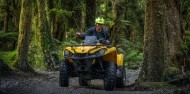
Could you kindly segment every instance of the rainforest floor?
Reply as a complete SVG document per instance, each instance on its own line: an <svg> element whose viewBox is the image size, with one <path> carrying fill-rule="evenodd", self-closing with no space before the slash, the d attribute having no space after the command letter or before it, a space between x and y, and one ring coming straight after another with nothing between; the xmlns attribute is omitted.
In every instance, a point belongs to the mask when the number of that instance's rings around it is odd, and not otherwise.
<svg viewBox="0 0 190 94"><path fill-rule="evenodd" d="M44 71L37 71L38 74L36 75L28 73L19 73L12 75L0 77L0 94L187 94L185 93L190 94L190 92L186 92L181 89L147 89L135 90L135 82L138 77L139 70L132 70L126 69L126 72L127 82L124 88L116 88L112 91L105 91L103 85L103 80L92 80L90 86L85 87L83 86L79 86L78 82L78 78L70 78L69 87L60 87L59 84L59 71L50 71L52 72Z"/></svg>

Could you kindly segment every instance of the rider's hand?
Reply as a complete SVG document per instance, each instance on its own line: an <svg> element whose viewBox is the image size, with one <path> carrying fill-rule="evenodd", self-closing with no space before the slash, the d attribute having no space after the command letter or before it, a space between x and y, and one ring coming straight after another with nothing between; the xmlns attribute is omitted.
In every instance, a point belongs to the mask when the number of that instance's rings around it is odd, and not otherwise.
<svg viewBox="0 0 190 94"><path fill-rule="evenodd" d="M106 40L106 44L110 44L110 41Z"/></svg>
<svg viewBox="0 0 190 94"><path fill-rule="evenodd" d="M78 35L81 35L81 33L79 32L75 33Z"/></svg>
<svg viewBox="0 0 190 94"><path fill-rule="evenodd" d="M76 34L79 39L84 39L84 35L82 33L78 32Z"/></svg>
<svg viewBox="0 0 190 94"><path fill-rule="evenodd" d="M78 37L82 37L82 34L79 32L76 33L76 34Z"/></svg>
<svg viewBox="0 0 190 94"><path fill-rule="evenodd" d="M100 43L105 44L109 44L111 42L107 40L102 40L104 39L100 40L99 39Z"/></svg>

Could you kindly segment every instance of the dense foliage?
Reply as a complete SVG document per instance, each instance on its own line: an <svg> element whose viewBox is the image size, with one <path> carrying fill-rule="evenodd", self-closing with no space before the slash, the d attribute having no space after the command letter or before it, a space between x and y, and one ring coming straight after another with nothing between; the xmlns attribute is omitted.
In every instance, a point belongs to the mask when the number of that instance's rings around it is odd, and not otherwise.
<svg viewBox="0 0 190 94"><path fill-rule="evenodd" d="M106 19L106 23L105 27L113 38L112 40L117 48L119 53L124 53L124 62L126 67L134 69L138 69L142 64L143 52L144 25L145 0L96 0L96 7L95 11L96 13L95 17L101 16ZM48 23L49 30L52 37L53 42L55 45L56 50L51 51L49 52L58 55L60 61L63 57L62 52L65 46L71 44L80 44L81 41L76 38L75 33L78 32L84 32L85 29L87 29L86 21L88 21L86 16L88 12L87 11L86 0L50 0L44 4L45 12ZM4 59L9 65L14 60L15 56L15 52L17 44L18 30L19 18L21 7L21 0L14 0L7 2L9 3L8 7L5 3L6 0L0 0L0 51L1 49L0 57ZM44 54L42 48L43 42L40 43L40 34L38 26L40 22L38 15L39 14L38 9L37 2L38 1L34 0L33 9L31 13L33 13L32 20L32 30L30 38L30 43L28 55L29 59L29 63L34 67L45 69L44 61ZM181 0L182 21L182 25L184 32L182 46L182 54L184 53L189 57L190 49L190 33L189 35L190 26L189 17L190 19L189 5L189 1L185 0ZM6 21L8 22L8 32L4 32L5 28L3 24ZM5 21L6 13L8 13L8 17L9 19ZM48 40L48 42L52 40Z"/></svg>

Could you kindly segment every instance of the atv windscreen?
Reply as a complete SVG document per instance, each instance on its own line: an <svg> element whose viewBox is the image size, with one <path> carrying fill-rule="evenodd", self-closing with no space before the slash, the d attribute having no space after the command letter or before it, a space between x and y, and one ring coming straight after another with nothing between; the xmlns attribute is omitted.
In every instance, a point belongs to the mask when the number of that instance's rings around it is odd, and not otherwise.
<svg viewBox="0 0 190 94"><path fill-rule="evenodd" d="M98 41L97 37L95 36L86 36L84 41L84 45L95 45Z"/></svg>
<svg viewBox="0 0 190 94"><path fill-rule="evenodd" d="M86 36L83 42L84 45L97 45L97 43L103 44L104 45L108 45L109 43L110 42L106 43L108 42L102 38L101 39L97 39L97 37L95 36Z"/></svg>

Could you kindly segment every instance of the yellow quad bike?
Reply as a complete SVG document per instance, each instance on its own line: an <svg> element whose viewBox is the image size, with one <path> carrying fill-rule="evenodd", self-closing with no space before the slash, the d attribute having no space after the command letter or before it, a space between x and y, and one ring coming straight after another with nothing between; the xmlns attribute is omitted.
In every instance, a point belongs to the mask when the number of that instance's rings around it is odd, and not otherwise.
<svg viewBox="0 0 190 94"><path fill-rule="evenodd" d="M107 45L100 44L94 36L87 36L85 39L83 44L81 45L75 45L69 46L64 49L64 59L59 63L61 63L60 68L59 83L61 87L68 87L69 85L69 78L72 77L79 77L79 85L82 86L89 86L91 80L96 79L103 79L104 83L104 89L107 90L113 90L115 87L120 88L124 86L126 81L125 70L123 63L123 55L121 54L117 54L116 48L115 47L111 47ZM95 41L95 42L93 41L94 39Z"/></svg>

